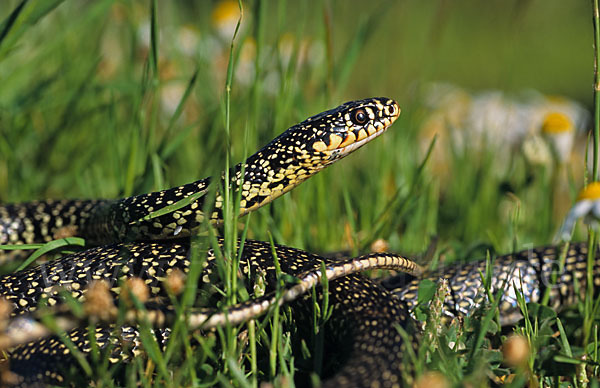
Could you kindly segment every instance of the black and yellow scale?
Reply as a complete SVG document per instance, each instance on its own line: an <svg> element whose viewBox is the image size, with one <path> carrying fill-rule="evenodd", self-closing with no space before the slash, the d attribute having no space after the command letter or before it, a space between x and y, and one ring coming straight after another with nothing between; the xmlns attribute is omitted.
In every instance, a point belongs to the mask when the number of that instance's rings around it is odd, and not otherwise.
<svg viewBox="0 0 600 388"><path fill-rule="evenodd" d="M48 241L68 230L92 243L115 243L67 256L50 263L0 278L0 293L13 303L15 316L34 311L41 298L51 306L63 303L58 290L66 290L78 298L84 296L90 281L102 279L109 281L115 296L119 294L120 279L134 275L142 277L149 286L153 301L160 303L166 299L160 282L175 268L187 271L190 265L190 240L184 236L192 235L204 220L203 203L210 179L205 179L181 187L120 200L38 202L0 207L0 242L18 244ZM410 308L416 304L417 278L395 277L379 284L354 273L371 268L393 268L419 276L421 269L410 261L392 254L377 254L339 262L285 246L276 246L275 250L282 273L299 277L300 283L290 287L289 300L299 321L312 314L312 301L303 295L311 281L319 277L322 263L328 268L329 296L334 311L326 327L338 349L324 349L345 355L346 361L325 386L366 386L397 387L402 385L402 349L405 345L396 327L411 327ZM286 192L323 168L384 132L398 117L400 109L394 101L385 97L351 102L313 117L289 129L234 170L232 184L242 190L242 214L252 211ZM493 266L493 289L515 283L529 301L538 300L556 266L558 248L535 249L497 258ZM11 351L9 367L23 385L62 384L61 367L72 362L72 355L58 338L48 338L19 346ZM449 279L452 297L446 300L446 314L450 317L466 313L482 300L480 271L485 271L485 261L428 273L433 280L442 277ZM240 268L245 270L250 294L253 280L260 272L265 278L268 296L276 289L278 281L270 244L257 241L245 241ZM585 286L584 270L587 254L585 246L575 243L567 253L565 267L551 293L553 305L573 300L575 296L571 280L576 276L581 286ZM216 325L229 318L250 319L263 312L275 300L262 297L229 309L227 313L198 315ZM209 249L199 286L200 293L208 294L215 277L216 256ZM195 201L173 212L147 219L149 214L192 195L199 196ZM90 346L85 329L73 329L68 335L81 350L89 352ZM513 293L506 292L500 308L510 317L518 315ZM111 327L97 327L96 339L101 346L111 342ZM137 341L136 327L121 327L121 339ZM220 220L222 201L219 196L209 219ZM115 350L113 361L117 362L127 355ZM168 336L168 330L156 330L164 342Z"/></svg>

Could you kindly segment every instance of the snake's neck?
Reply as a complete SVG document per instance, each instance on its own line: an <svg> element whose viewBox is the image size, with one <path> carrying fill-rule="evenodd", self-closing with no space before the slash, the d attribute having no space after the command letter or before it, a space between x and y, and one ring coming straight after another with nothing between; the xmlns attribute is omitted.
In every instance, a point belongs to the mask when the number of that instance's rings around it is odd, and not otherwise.
<svg viewBox="0 0 600 388"><path fill-rule="evenodd" d="M116 201L101 204L91 212L92 216L85 221L83 234L93 243L103 243L109 241L125 241L180 237L191 235L204 221L207 216L204 212L211 178L206 178L174 188L130 197ZM230 172L229 185L225 184L223 173L210 218L211 222L220 223L223 219L224 194L219 189L228 186L237 193L241 190L240 216L260 207L287 192L332 162L327 153L311 154L304 149L305 145L288 145L289 141L278 138L251 156L243 163L237 165ZM182 200L190 203L179 205Z"/></svg>
<svg viewBox="0 0 600 388"><path fill-rule="evenodd" d="M294 144L282 144L278 138L250 157L244 162L235 167L235 177L231 180L241 191L240 215L245 214L256 209L288 192L332 162L324 152L322 155L307 153L305 144L298 145Z"/></svg>

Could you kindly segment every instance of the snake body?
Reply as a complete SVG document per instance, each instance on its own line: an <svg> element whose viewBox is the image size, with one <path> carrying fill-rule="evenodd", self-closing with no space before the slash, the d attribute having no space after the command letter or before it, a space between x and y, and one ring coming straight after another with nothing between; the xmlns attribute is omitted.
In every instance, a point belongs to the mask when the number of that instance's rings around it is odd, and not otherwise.
<svg viewBox="0 0 600 388"><path fill-rule="evenodd" d="M400 326L410 331L415 325L409 312L417 305L417 284L423 277L436 281L443 278L448 280L452 294L445 301L444 314L449 318L464 316L485 301L480 272L485 274L486 260L448 267L419 276L419 270L413 263L390 254L372 254L368 258L354 259L349 262L371 261L371 265L359 264L364 268L392 268L413 274L388 278L379 284L349 271L349 275L331 280L329 289L333 313L325 328L331 337L333 345L324 351L345 355L346 362L333 378L325 382L325 386L347 386L366 387L375 384L386 387L402 386L402 359L404 342L395 327ZM52 263L0 279L0 291L13 301L16 315L33 311L40 296L60 304L59 289L51 282L59 281L74 297L81 298L85 293L86 286L91 280L102 279L112 281L114 296L119 294L117 277L140 275L148 282L154 296L160 299L165 297L159 280L175 268L188 270L190 246L185 240L179 241L115 244L71 255ZM587 246L582 243L570 245L561 271L559 247L540 247L498 257L492 261L492 290L505 289L499 307L504 324L510 323L519 317L513 284L527 301L539 301L546 287L550 287L550 305L563 308L579 297L572 281L576 279L582 290L586 287L585 273ZM12 371L23 376L22 384L42 381L59 385L63 378L61 366L73 363L63 342L54 337L47 340L29 343L14 350L10 366ZM268 292L277 289L277 278L270 244L258 241L246 241L241 264L250 294L256 274L264 272ZM341 268L348 264L284 246L274 246L283 273L307 279L307 275L320 273L320 263ZM210 290L219 279L214 270L217 260L210 249L199 287L204 300L211 300L214 295ZM309 318L312 314L311 299L305 295L298 295L299 300L292 305L298 324L310 327ZM257 298L228 311L232 318L239 309L243 316L242 320L254 318L265 311ZM83 352L91 350L85 329L76 328L67 334ZM112 340L110 328L98 326L96 336L99 344L106 346ZM120 336L131 343L137 343L139 334L135 327L123 327ZM122 351L116 351L110 361L118 362L127 357ZM169 332L157 330L157 335L164 343ZM594 273L600 273L600 256L596 256ZM555 285L551 281L553 272L557 274ZM600 276L593 278L596 286L600 283ZM345 344L350 348L336 349L340 344ZM132 355L139 351L133 344Z"/></svg>
<svg viewBox="0 0 600 388"><path fill-rule="evenodd" d="M69 256L45 266L3 277L0 281L1 293L14 304L13 316L34 311L39 300L43 299L50 305L61 304L56 285L79 298L91 280L106 279L142 274L155 297L161 298L160 280L173 268L189 268L185 237L191 235L206 218L217 222L221 219L222 197L219 193L209 218L204 212L204 204L211 177L171 189L117 200L41 201L0 207L0 243L18 244L44 242L65 234L81 236L94 245L117 241L141 241L136 243L100 247L74 256ZM290 128L233 170L230 183L241 192L240 214L244 214L269 202L293 188L328 165L352 152L382 133L397 119L400 109L395 101L385 98L374 98L350 102L312 117ZM382 319L381 329L387 333L399 319L403 322L406 317L395 309L399 307L385 296L389 294L378 286L351 275L335 281L340 284L332 294L332 301L338 311L331 321L345 322L344 331L358 324L357 336L367 339L370 335L364 327ZM22 384L61 383L60 374L54 369L63 363L58 360L40 360L45 356L59 354L68 358L64 347L55 340L43 340L15 349L11 358L11 370L23 374ZM320 259L300 251L282 252L280 247L277 254L283 258L282 269L293 275L301 269L300 263L310 263L314 275ZM256 251L246 252L243 257L249 263L263 263L262 270L271 271L269 243L248 244ZM193 196L191 203L173 211L159 212L166 207ZM76 328L70 336L81 349L86 349L86 341ZM367 268L381 260L387 265L387 256L369 258L366 265L359 261L360 268ZM380 349L369 346L367 341L356 341L358 348L369 347L376 354ZM177 238L171 243L140 242L146 240ZM373 304L372 314L364 316L365 308ZM392 340L401 343L399 337L391 335ZM101 331L98 338L105 338Z"/></svg>
<svg viewBox="0 0 600 388"><path fill-rule="evenodd" d="M522 317L517 303L516 292L521 292L527 302L540 302L544 294L549 291L549 305L556 309L571 305L582 295L587 285L586 273L588 249L586 243L573 243L565 252L561 263L561 248L554 246L533 248L494 258L491 264L490 291L494 294L499 290L503 290L502 298L499 304L500 320L503 325L513 324ZM471 312L486 299L482 275L486 273L486 260L481 260L458 265L446 266L422 276L432 280L447 279L451 294L445 301L444 313L447 319L464 316ZM422 277L417 278L400 273L398 276L387 278L381 283L384 287L395 294L408 305L411 310L417 306L418 287ZM593 271L594 287L600 287L600 255L595 256Z"/></svg>
<svg viewBox="0 0 600 388"><path fill-rule="evenodd" d="M278 245L274 247L282 273L306 279L320 271L322 262L339 270L337 276L348 275L331 280L329 298L334 311L325 328L329 337L339 344L351 344L347 350L348 362L326 386L346 386L360 375L359 383L369 380L384 381L386 375L395 376L395 383L399 384L402 339L396 329L396 325L406 326L410 320L407 308L385 289L368 279L352 273L359 268L391 268L419 274L418 267L410 261L391 254L375 254L341 263L300 250ZM147 282L154 302L168 299L160 281L176 268L187 272L190 264L190 243L183 241L115 244L70 255L51 263L12 275L8 275L0 279L0 292L14 304L14 316L34 311L41 297L53 305L62 303L61 292L68 291L73 297L80 298L85 295L89 282L100 279L111 281L111 291L116 299L120 293L119 285L122 278L138 275ZM62 381L62 366L74 364L66 347L56 336L46 340L33 342L14 349L10 361L11 371L23 378L18 383L25 385L40 382L59 385ZM245 241L240 265L250 294L258 274L263 274L268 294L277 288L278 277L270 244L259 241ZM212 249L207 252L204 270L200 277L198 286L201 300L209 301L215 298L214 287L220 281L216 270L217 261ZM293 305L294 314L306 327L310 327L307 321L312 315L312 299L299 293L300 300ZM91 350L85 329L75 328L68 335L78 348L85 352ZM251 300L237 308L244 316L239 320L245 320L257 315L256 302ZM101 348L109 343L111 330L106 327L98 327L95 337ZM134 327L123 328L123 339L136 342L138 333ZM116 351L112 362L121 361L125 356ZM159 336L164 342L169 332L160 331ZM228 317L235 318L236 310L228 310ZM382 353L381 349L394 350L390 353ZM348 272L343 268L355 264ZM58 288L54 281L60 281Z"/></svg>

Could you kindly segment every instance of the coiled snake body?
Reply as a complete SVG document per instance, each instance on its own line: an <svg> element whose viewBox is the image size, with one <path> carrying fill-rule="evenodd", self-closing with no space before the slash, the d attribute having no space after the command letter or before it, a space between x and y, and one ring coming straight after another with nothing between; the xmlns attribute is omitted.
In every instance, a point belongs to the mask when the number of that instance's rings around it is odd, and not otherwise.
<svg viewBox="0 0 600 388"><path fill-rule="evenodd" d="M134 272L147 281L156 302L168 300L160 281L175 268L187 271L190 263L190 247L188 241L117 244L92 249L51 262L44 268L38 267L0 279L0 292L15 303L14 315L33 311L42 293L49 300L61 303L59 293L66 289L75 297L84 296L87 284L95 279L109 280L115 297L119 296L118 279ZM405 326L410 319L407 308L383 288L368 279L353 273L330 281L330 304L334 309L325 329L334 342L346 348L348 362L326 386L346 386L350 383L363 384L367 381L384 381L388 373L396 377L391 382L399 383L402 339L395 325ZM23 377L22 384L29 384L41 381L57 384L62 382L61 367L69 364L68 348L58 339L53 337L45 341L29 343L14 350L10 362L11 371ZM395 255L376 254L339 263L296 249L280 246L274 246L282 273L296 276L303 280L320 271L321 262L340 269L339 276L343 275L343 268L353 267L348 273L357 268L391 268L409 271L416 275L420 272L413 263ZM270 244L258 241L245 241L240 267L250 281L264 271L267 295L277 288L277 276ZM204 300L214 298L213 286L219 278L215 271L216 261L213 250L209 250L205 268L199 279L199 293ZM307 327L312 311L311 298L304 298L294 304L293 311ZM86 339L86 329L76 329L69 332L70 337L83 351L89 351L90 346ZM255 299L239 307L243 321L257 314ZM111 331L109 327L98 327L95 340L102 346L108 343ZM137 337L136 328L126 327L124 337L134 341ZM229 310L226 320L230 323L235 323L236 310ZM59 280L61 287L45 282L44 278ZM159 331L159 337L164 342L169 332ZM248 283L248 292L252 293L252 282ZM114 361L119 361L123 355L117 354ZM222 316L207 314L208 319ZM36 289L35 284L46 285Z"/></svg>
<svg viewBox="0 0 600 388"><path fill-rule="evenodd" d="M548 290L550 306L556 309L573 304L579 296L574 285L579 284L579 290L584 290L587 283L586 273L588 249L586 243L574 243L569 246L564 255L564 262L561 264L561 248L556 246L540 247L528 249L495 258L492 262L490 292L495 293L499 290L504 290L499 306L501 312L500 319L503 325L513 324L522 317L517 303L516 292L521 292L527 302L540 302L544 293ZM425 273L424 277L434 280L447 279L451 294L445 301L444 315L449 318L466 315L486 299L482 275L486 273L486 261L483 260L440 268L432 273ZM422 277L401 274L382 281L383 286L404 301L412 310L417 304L418 285ZM600 287L600 256L597 255L594 261L594 287Z"/></svg>
<svg viewBox="0 0 600 388"><path fill-rule="evenodd" d="M391 268L411 272L416 278L407 282L404 276L386 279L381 286L362 276L351 274L330 281L329 292L333 313L325 328L338 353L345 354L347 361L332 379L326 381L325 386L401 386L403 342L396 326L410 330L414 327L408 311L417 304L416 292L420 270L411 262L393 255L372 254L370 268ZM58 289L53 284L37 289L32 284L44 284L44 277L58 281L77 298L84 294L85 286L93 279L103 278L117 284L114 274L139 273L157 291L152 293L159 299L165 298L159 281L174 268L188 269L189 263L189 243L173 242L119 244L98 248L65 257L42 268L34 268L18 274L4 277L0 282L0 291L15 302L15 314L33 310L38 298L44 293L46 298L60 302ZM527 301L538 301L546 285L552 286L549 279L556 267L559 250L553 247L528 250L496 258L492 270L495 275L492 288L504 287L510 290L503 295L500 309L506 324L518 315L514 294L509 288L513 284L522 292ZM10 365L12 371L24 377L23 384L44 381L58 384L62 382L61 368L71 357L62 341L53 337L47 340L29 343L14 350ZM451 287L451 298L447 299L444 313L450 317L464 315L478 305L485 297L481 290L480 273L485 271L485 260L448 268L426 275L431 279L447 278ZM587 248L585 244L573 244L566 254L565 266L552 290L551 303L556 306L572 302L576 295L572 286L573 277L577 278L581 287L585 287L584 267L587 259ZM343 267L357 258L342 263L292 248L276 246L275 250L283 273L305 278L302 274L319 273L321 261L328 266ZM270 245L259 241L246 241L240 268L247 268L248 279L252 279L259 271L266 270L267 292L276 289L277 278ZM207 293L213 283L215 258L209 250L207 265L201 277L200 289ZM85 329L73 329L68 335L83 351L90 351ZM292 306L294 311L299 316L312 315L310 298L302 298ZM111 328L98 326L96 336L99 345L106 345L110 340ZM124 327L121 336L135 343L138 333L134 327ZM244 305L240 308L245 319L257 316L257 310ZM158 331L160 337L165 342L168 332ZM113 361L119 361L124 355L117 351ZM595 267L600 270L600 257L596 257ZM250 300L248 305L255 306L259 303ZM229 310L230 316L234 316L236 310ZM120 292L114 288L115 297Z"/></svg>

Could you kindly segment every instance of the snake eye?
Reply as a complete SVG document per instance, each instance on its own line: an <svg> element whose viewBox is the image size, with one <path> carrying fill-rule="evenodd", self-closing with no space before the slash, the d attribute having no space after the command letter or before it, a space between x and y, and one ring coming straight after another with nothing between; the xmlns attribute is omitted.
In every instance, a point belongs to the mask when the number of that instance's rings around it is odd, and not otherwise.
<svg viewBox="0 0 600 388"><path fill-rule="evenodd" d="M368 116L364 109L359 109L354 112L352 116L352 120L354 124L361 125L365 124L368 120Z"/></svg>

